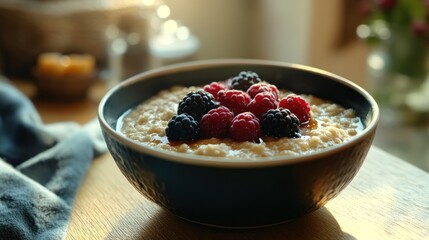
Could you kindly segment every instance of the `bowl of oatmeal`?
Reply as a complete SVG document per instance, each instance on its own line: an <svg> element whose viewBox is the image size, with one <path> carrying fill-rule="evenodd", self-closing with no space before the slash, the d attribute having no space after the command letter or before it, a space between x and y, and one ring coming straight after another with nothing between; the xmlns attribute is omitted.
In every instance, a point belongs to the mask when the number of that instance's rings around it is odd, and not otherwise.
<svg viewBox="0 0 429 240"><path fill-rule="evenodd" d="M181 218L206 225L235 228L260 227L289 221L316 210L336 196L349 184L360 168L372 143L379 119L379 109L373 98L363 89L350 81L328 72L306 66L273 61L241 59L199 61L163 67L134 76L111 89L100 102L98 117L107 146L118 167L133 187L144 196Z"/></svg>

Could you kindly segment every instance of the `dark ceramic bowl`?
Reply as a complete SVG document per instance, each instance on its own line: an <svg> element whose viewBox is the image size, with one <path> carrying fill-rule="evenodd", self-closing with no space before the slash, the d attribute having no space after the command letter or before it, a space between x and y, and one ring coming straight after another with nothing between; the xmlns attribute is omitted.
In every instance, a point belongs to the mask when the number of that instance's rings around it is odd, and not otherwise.
<svg viewBox="0 0 429 240"><path fill-rule="evenodd" d="M171 66L149 71L128 79L109 91L100 103L98 116L107 145L120 170L129 181L141 194L180 217L191 221L215 226L234 227L252 227L269 225L291 220L320 208L329 200L338 195L349 183L361 167L373 140L379 118L379 109L373 98L364 90L348 80L324 71L305 66L268 61L231 59L233 60L209 60ZM202 85L215 81L223 80L235 75L244 70L256 71L263 79L281 88L285 88L300 94L310 94L333 101L347 107L355 109L365 126L364 130L347 142L311 154L296 156L261 157L260 159L233 161L217 157L209 157L171 152L142 145L127 138L116 130L119 118L127 111L161 90L176 85Z"/></svg>

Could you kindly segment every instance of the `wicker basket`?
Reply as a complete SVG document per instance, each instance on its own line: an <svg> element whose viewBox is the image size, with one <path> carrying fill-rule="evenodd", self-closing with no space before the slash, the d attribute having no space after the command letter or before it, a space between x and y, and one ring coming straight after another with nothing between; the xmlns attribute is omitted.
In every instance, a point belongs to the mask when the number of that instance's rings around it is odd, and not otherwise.
<svg viewBox="0 0 429 240"><path fill-rule="evenodd" d="M57 52L65 54L75 53L82 54L90 54L94 56L98 66L106 66L106 49L105 30L107 26L114 24L128 29L133 28L142 35L147 34L147 24L142 17L142 10L137 1L108 1L110 5L100 0L48 1L13 0L1 0L0 5L0 56L5 74L11 76L30 77L39 54L46 52ZM133 17L136 21L128 20Z"/></svg>

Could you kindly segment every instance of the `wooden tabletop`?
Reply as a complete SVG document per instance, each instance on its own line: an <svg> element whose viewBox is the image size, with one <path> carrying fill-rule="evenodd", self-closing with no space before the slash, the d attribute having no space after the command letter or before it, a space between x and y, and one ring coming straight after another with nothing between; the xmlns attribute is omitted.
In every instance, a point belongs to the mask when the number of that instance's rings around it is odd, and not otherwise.
<svg viewBox="0 0 429 240"><path fill-rule="evenodd" d="M245 230L230 230L207 227L187 222L162 209L139 194L127 181L118 169L110 155L106 154L95 160L77 195L71 216L67 239L175 239L179 240L204 239L351 239L429 239L429 175L425 172L374 147L370 151L363 166L353 181L339 196L332 200L324 207L295 221L273 227Z"/></svg>
<svg viewBox="0 0 429 240"><path fill-rule="evenodd" d="M137 192L127 181L117 167L109 153L95 159L77 194L72 210L67 239L149 239L160 240L175 239L179 240L210 239L330 239L429 239L429 174L383 151L376 147L372 147L361 169L348 187L321 209L291 222L271 227L245 230L222 229L203 226L185 221L175 216L151 202ZM41 100L34 100L36 106L45 122L72 121L83 123L95 117L98 98L91 97L75 103L58 103Z"/></svg>

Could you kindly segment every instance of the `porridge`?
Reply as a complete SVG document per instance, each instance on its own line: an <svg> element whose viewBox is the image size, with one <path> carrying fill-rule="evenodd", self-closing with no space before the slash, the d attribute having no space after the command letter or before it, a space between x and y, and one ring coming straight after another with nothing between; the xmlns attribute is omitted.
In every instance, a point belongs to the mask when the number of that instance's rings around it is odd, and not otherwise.
<svg viewBox="0 0 429 240"><path fill-rule="evenodd" d="M222 86L217 89L217 82L209 89L205 85L202 97L196 95L203 88L194 86L189 87L177 86L164 90L123 115L118 124L118 130L127 137L142 144L166 150L207 156L243 158L264 157L283 155L297 155L306 154L332 146L347 141L363 129L363 124L353 109L347 109L337 104L309 95L296 95L283 89L272 91L268 88L274 85L259 81L258 85L264 85L263 90L252 93L249 86L245 86L244 90L229 90ZM202 109L203 113L191 117L184 113L179 114L181 110L185 111L195 103L189 99L195 96L199 99L205 98L205 94L215 89L214 105L207 109L199 106L198 111ZM185 140L175 137L184 127L180 124L180 129L173 133L172 121L180 121L185 125L191 121L190 127L198 132L196 137ZM236 97L238 102L242 101L245 108L240 111L240 104L231 105L221 96L228 97L238 93L242 94L245 89L250 97ZM284 105L288 98L294 98L289 110L285 110ZM284 122L291 127L281 125L277 126L277 122ZM295 105L305 106L295 111ZM282 115L287 120L278 120ZM187 115L183 118L176 117L179 115ZM240 130L240 125L247 125ZM227 121L221 116L227 116ZM221 130L226 125L226 131ZM274 105L270 106L270 99ZM183 103L188 100L192 103ZM258 104L257 99L262 99Z"/></svg>

